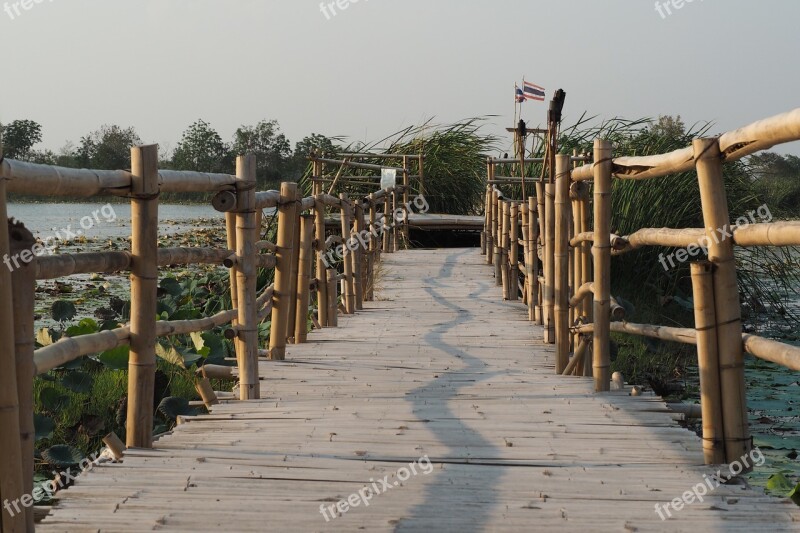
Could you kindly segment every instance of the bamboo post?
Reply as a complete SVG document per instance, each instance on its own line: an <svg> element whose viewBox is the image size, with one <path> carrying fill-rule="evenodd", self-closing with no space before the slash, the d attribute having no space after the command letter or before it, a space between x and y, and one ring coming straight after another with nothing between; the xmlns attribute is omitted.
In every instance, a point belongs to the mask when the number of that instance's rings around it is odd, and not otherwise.
<svg viewBox="0 0 800 533"><path fill-rule="evenodd" d="M326 209L325 205L320 195L315 196L315 239L317 247L316 272L317 286L317 305L318 321L322 327L329 327L328 291L326 256L327 252L325 215Z"/></svg>
<svg viewBox="0 0 800 533"><path fill-rule="evenodd" d="M544 250L543 258L544 266L543 309L545 343L555 344L554 304L555 294L555 265L554 261L555 247L555 208L554 201L555 183L546 183L545 188L545 209Z"/></svg>
<svg viewBox="0 0 800 533"><path fill-rule="evenodd" d="M426 192L425 187L425 179L424 162L425 156L421 151L418 158L419 192L420 196L424 196Z"/></svg>
<svg viewBox="0 0 800 533"><path fill-rule="evenodd" d="M355 298L355 288L352 256L353 252L351 249L352 244L351 221L350 211L351 205L346 194L342 193L339 198L342 202L341 215L341 224L342 238L344 241L344 251L343 258L345 279L344 280L345 290L343 291L345 314L354 314L356 309Z"/></svg>
<svg viewBox="0 0 800 533"><path fill-rule="evenodd" d="M510 226L509 231L510 248L509 249L509 268L510 272L509 289L509 299L512 301L518 301L519 259L519 204L513 201L509 207Z"/></svg>
<svg viewBox="0 0 800 533"><path fill-rule="evenodd" d="M708 250L708 259L714 264L713 281L720 374L724 436L727 462L735 461L749 453L751 447L746 400L741 315L733 239L717 238L732 232L722 169L722 160L718 139L696 139L693 143Z"/></svg>
<svg viewBox="0 0 800 533"><path fill-rule="evenodd" d="M327 275L328 291L327 289L328 301L327 303L328 307L329 327L338 327L338 298L339 300L338 291L338 272L332 268L327 270Z"/></svg>
<svg viewBox="0 0 800 533"><path fill-rule="evenodd" d="M228 250L235 251L236 249L236 212L225 212L227 246ZM232 309L238 309L238 299L237 278L232 271L229 277L230 281L230 287L231 303ZM238 339L233 342L238 345ZM232 325L236 325L235 320ZM238 354L238 346L236 349Z"/></svg>
<svg viewBox="0 0 800 533"><path fill-rule="evenodd" d="M594 242L593 246L594 268L594 302L593 313L594 319L593 342L593 370L596 392L608 392L610 388L610 338L611 238L612 145L609 141L597 139L594 144L594 223Z"/></svg>
<svg viewBox="0 0 800 533"><path fill-rule="evenodd" d="M398 237L400 233L398 226L397 213L398 215L398 198L399 194L396 187L392 189L392 235L393 251L397 253L400 249L400 241Z"/></svg>
<svg viewBox="0 0 800 533"><path fill-rule="evenodd" d="M241 400L260 399L258 359L258 331L256 302L257 290L256 244L258 237L256 222L256 157L250 154L237 157L236 166L236 188L237 200L236 223L236 250L237 261L231 274L236 276L237 298L237 363L239 370L239 388Z"/></svg>
<svg viewBox="0 0 800 533"><path fill-rule="evenodd" d="M570 297L569 287L570 283L569 274L569 240L570 200L569 195L571 175L571 159L569 155L559 154L556 159L556 176L554 206L555 227L554 272L554 307L556 351L556 371L559 375L563 373L569 363L570 345L569 301Z"/></svg>
<svg viewBox="0 0 800 533"><path fill-rule="evenodd" d="M16 365L14 354L14 312L10 270L3 265L0 269L0 429L0 498L4 501L15 501L25 494L27 474L22 471L24 462L20 438L20 415ZM0 507L0 525L3 533L21 532L26 531L27 518L25 513L10 514ZM8 220L6 200L6 180L0 178L0 220ZM9 231L0 231L0 257L5 258L10 257Z"/></svg>
<svg viewBox="0 0 800 533"><path fill-rule="evenodd" d="M297 297L295 327L294 336L295 344L301 344L306 342L308 337L308 311L310 303L310 285L312 277L312 267L314 255L313 249L314 231L314 215L303 215L300 221L301 231Z"/></svg>
<svg viewBox="0 0 800 533"><path fill-rule="evenodd" d="M409 214L409 194L411 186L410 177L409 160L408 156L403 156L403 183L404 187L403 194L403 207L404 218L402 231L407 246L410 241Z"/></svg>
<svg viewBox="0 0 800 533"><path fill-rule="evenodd" d="M374 301L375 269L375 265L378 260L377 256L379 249L377 238L375 233L377 221L377 207L374 193L369 193L369 200L370 211L369 220L369 250L367 268L368 268L366 301Z"/></svg>
<svg viewBox="0 0 800 533"><path fill-rule="evenodd" d="M36 257L32 251L36 245L36 239L22 224L18 223L8 229L11 257L19 257L19 266L11 272L11 287L13 300L16 378L19 410L19 437L22 455L22 470L24 494L32 494L33 489L35 439L34 414L34 379L36 374L34 362L35 339L34 324L35 293L36 287ZM26 507L24 513L28 531L33 531L34 527L33 507Z"/></svg>
<svg viewBox="0 0 800 533"><path fill-rule="evenodd" d="M290 308L289 301L292 296L291 292L292 282L291 278L293 249L297 244L293 241L294 233L294 225L297 220L297 208L298 192L296 183L282 183L280 203L278 209L278 224L275 278L269 348L270 360L285 360L289 320L288 313Z"/></svg>
<svg viewBox="0 0 800 533"><path fill-rule="evenodd" d="M300 253L301 230L300 225L301 213L299 207L295 214L292 258L291 283L289 303L287 333L289 342L294 342L296 311L297 299ZM303 197L298 191L298 201Z"/></svg>
<svg viewBox="0 0 800 533"><path fill-rule="evenodd" d="M156 366L156 325L158 274L158 145L132 147L131 154L132 176L131 195L132 236L131 285L131 321L128 387L128 404L126 434L128 448L151 448L152 444L154 390Z"/></svg>
<svg viewBox="0 0 800 533"><path fill-rule="evenodd" d="M521 237L523 245L524 279L522 294L522 303L528 306L529 300L531 276L529 275L530 255L531 245L530 247L529 220L530 214L528 201L519 204L519 208L521 220L519 227L522 235Z"/></svg>
<svg viewBox="0 0 800 533"><path fill-rule="evenodd" d="M353 237L355 250L352 255L354 278L355 310L363 310L364 290L364 276L363 259L365 250L362 246L361 236L364 225L364 216L363 207L360 201L357 201L354 206Z"/></svg>
<svg viewBox="0 0 800 533"><path fill-rule="evenodd" d="M493 266L494 258L495 234L493 223L494 225L494 193L491 185L489 185L487 190L486 199L486 209L486 263Z"/></svg>
<svg viewBox="0 0 800 533"><path fill-rule="evenodd" d="M497 286L502 286L502 271L503 267L502 258L502 225L503 221L502 206L502 199L498 190L494 190L493 213L493 229L495 236L494 240L493 261L495 276L495 281Z"/></svg>
<svg viewBox="0 0 800 533"><path fill-rule="evenodd" d="M503 300L510 300L511 285L510 274L509 256L510 240L510 202L502 202L502 219L501 242L502 242L500 254L501 268L501 279L503 290Z"/></svg>
<svg viewBox="0 0 800 533"><path fill-rule="evenodd" d="M387 193L384 199L383 223L382 228L383 231L382 236L383 253L393 253L394 251L391 241L391 232L392 218L390 206L391 200L390 194L387 189Z"/></svg>
<svg viewBox="0 0 800 533"><path fill-rule="evenodd" d="M531 282L529 289L528 301L529 309L529 320L541 323L542 314L539 302L540 287L539 280L539 259L538 252L539 230L539 219L537 211L538 207L536 198L532 197L528 198L529 216L529 236L531 253L529 270Z"/></svg>
<svg viewBox="0 0 800 533"><path fill-rule="evenodd" d="M721 464L725 462L725 451L722 412L722 399L720 389L720 375L713 279L713 264L704 261L691 264L695 322L700 383L704 456L706 464Z"/></svg>

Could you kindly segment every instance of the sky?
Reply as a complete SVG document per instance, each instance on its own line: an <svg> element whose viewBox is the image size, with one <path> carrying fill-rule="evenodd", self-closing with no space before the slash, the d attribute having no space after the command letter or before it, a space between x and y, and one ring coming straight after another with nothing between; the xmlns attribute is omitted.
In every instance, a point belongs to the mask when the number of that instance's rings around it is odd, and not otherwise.
<svg viewBox="0 0 800 533"><path fill-rule="evenodd" d="M17 0L0 0L0 43L4 52L4 81L0 86L0 122L29 118L43 124L43 147L56 150L105 124L135 127L142 140L173 148L188 125L201 118L211 123L228 141L238 126L274 118L293 144L311 132L369 142L429 119L445 125L469 117L487 116L486 133L503 134L514 121L513 86L524 78L546 88L548 99L557 88L566 90L565 123L570 124L585 112L600 119L681 115L687 124L711 121L717 134L800 106L799 32L800 2L785 0L548 0L338 0L342 9L332 1L306 0L25 0L29 10ZM531 127L545 123L547 104L527 101L522 112ZM780 151L800 154L796 142Z"/></svg>

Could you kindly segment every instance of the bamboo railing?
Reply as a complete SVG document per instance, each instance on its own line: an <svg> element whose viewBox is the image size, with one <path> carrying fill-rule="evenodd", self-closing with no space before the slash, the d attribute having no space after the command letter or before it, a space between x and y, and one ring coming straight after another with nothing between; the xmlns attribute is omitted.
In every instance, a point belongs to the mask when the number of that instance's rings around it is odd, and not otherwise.
<svg viewBox="0 0 800 533"><path fill-rule="evenodd" d="M314 195L302 199L295 183L283 183L279 191L256 192L256 157L248 155L238 157L236 175L159 170L157 145L133 147L131 171L105 171L63 168L0 159L0 218L7 219L7 192L54 197L130 197L132 220L131 251L37 256L31 250L38 246L31 233L19 221L0 233L0 257L17 255L22 259L18 269L0 268L0 428L0 501L12 501L32 493L34 446L33 378L84 356L126 345L130 346L126 446L147 448L153 445L153 407L157 339L229 326L224 335L234 341L240 401L260 398L259 356L284 360L288 343L306 343L308 310L313 300L318 327L337 327L339 308L338 281L344 283L344 314L353 313L374 296L375 270L382 252L395 252L399 240L396 220L407 220L410 181L409 160L415 160L422 176L422 157L411 155L350 154L342 169L356 159L401 159L404 184L374 193L378 183L372 183L369 195L352 199L323 192L320 183L314 182ZM121 272L131 272L131 321L118 329L62 340L35 350L34 309L36 281L81 274ZM157 288L160 270L172 265L215 264L230 269L231 309L198 320L157 321ZM226 216L227 248L158 248L159 194L163 192L214 193L212 205ZM0 531L33 531L33 507L14 516L3 512ZM277 238L275 243L259 240L264 208L277 209ZM257 294L256 280L259 268L275 269L274 284ZM259 349L258 324L272 316L268 350ZM206 406L218 401L206 378L196 384ZM327 223L329 211L339 211L341 226L332 230ZM317 177L331 160L313 159ZM337 243L342 262L328 248ZM405 205L397 205L402 193Z"/></svg>
<svg viewBox="0 0 800 533"><path fill-rule="evenodd" d="M800 222L759 223L739 227L731 224L722 172L724 164L782 143L800 140L800 108L713 138L696 140L692 146L663 155L613 158L611 143L597 138L591 163L576 167L585 157L558 155L551 177L529 180L536 183L536 196L518 201L506 198L499 188L520 185L521 179L495 176L497 166L519 164L519 160L488 159L485 224L481 242L483 252L508 300L515 300L519 293L528 308L530 320L544 326L544 341L556 345L556 373L593 377L597 393L610 391L610 332L622 333L696 345L699 363L705 463L719 464L738 460L752 449L747 416L743 353L800 371L800 347L742 333L741 315L734 247L800 245ZM695 329L677 328L624 322L624 312L611 294L612 257L647 246L707 248L708 260L691 263L695 322ZM612 179L648 179L693 170L697 173L705 228L643 228L627 236L613 235L611 224ZM726 239L714 238L718 228L731 236ZM525 159L525 163L548 163L546 159ZM519 220L507 221L506 212L516 219L519 212ZM511 244L521 244L522 252L517 252ZM517 233L519 224L523 227L521 240Z"/></svg>

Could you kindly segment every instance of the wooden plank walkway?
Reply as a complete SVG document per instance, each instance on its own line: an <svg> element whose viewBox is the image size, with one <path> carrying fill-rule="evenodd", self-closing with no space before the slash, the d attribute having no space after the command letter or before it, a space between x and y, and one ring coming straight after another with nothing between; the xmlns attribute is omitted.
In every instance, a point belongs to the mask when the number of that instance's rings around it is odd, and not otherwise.
<svg viewBox="0 0 800 533"><path fill-rule="evenodd" d="M289 362L261 362L263 401L231 402L216 407L211 415L194 418L159 440L155 451L131 451L122 464L98 466L62 494L58 507L39 528L43 531L462 531L751 531L766 527L771 531L799 531L800 511L793 505L741 487L721 487L663 522L655 512L655 504L679 497L717 469L703 467L700 440L693 434L675 425L658 398L594 394L591 379L555 377L552 347L541 344L541 330L526 321L523 305L504 302L477 250L471 249L402 252L384 256L380 298L357 315L340 319L341 328L313 332L308 345L289 347ZM332 507L362 490L358 505L327 521L319 507Z"/></svg>

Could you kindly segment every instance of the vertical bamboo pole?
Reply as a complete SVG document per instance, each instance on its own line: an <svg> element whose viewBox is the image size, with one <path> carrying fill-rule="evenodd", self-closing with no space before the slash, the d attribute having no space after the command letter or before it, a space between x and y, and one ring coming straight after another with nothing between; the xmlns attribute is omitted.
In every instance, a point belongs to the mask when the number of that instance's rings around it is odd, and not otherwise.
<svg viewBox="0 0 800 533"><path fill-rule="evenodd" d="M403 183L404 187L403 194L403 206L404 218L402 231L407 247L410 240L409 217L410 214L408 206L410 205L409 198L409 193L411 189L409 162L408 156L403 156Z"/></svg>
<svg viewBox="0 0 800 533"><path fill-rule="evenodd" d="M255 191L257 166L256 157L252 154L237 157L236 166L237 209L236 214L236 253L237 259L235 267L231 273L236 279L238 309L237 318L237 362L239 370L239 388L241 400L260 399L258 360L258 333L256 301L257 282L256 245L258 234Z"/></svg>
<svg viewBox="0 0 800 533"><path fill-rule="evenodd" d="M11 276L14 314L14 326L16 377L19 407L19 434L22 456L22 469L24 494L32 494L33 488L35 438L34 415L34 380L35 376L34 353L35 348L34 315L36 283L35 270L36 257L32 252L36 244L35 238L21 223L9 228L9 243L11 255L20 258L19 267L14 269ZM32 506L24 509L27 531L34 531L34 515Z"/></svg>
<svg viewBox="0 0 800 533"><path fill-rule="evenodd" d="M301 230L300 225L301 212L297 208L295 217L292 256L291 284L289 302L287 333L290 342L294 343L295 322L298 287L298 280L299 270ZM303 197L298 191L298 200Z"/></svg>
<svg viewBox="0 0 800 533"><path fill-rule="evenodd" d="M364 213L362 204L360 200L355 202L353 229L355 251L352 256L353 262L355 297L355 310L363 310L364 290L364 270L363 265L364 249L360 238L363 234L361 233L364 227Z"/></svg>
<svg viewBox="0 0 800 533"><path fill-rule="evenodd" d="M393 251L396 252L400 250L400 241L399 236L400 232L398 226L398 222L402 222L405 223L405 221L397 221L398 209L398 199L399 193L396 187L392 189L392 235Z"/></svg>
<svg viewBox="0 0 800 533"><path fill-rule="evenodd" d="M521 236L523 245L524 275L524 281L522 293L522 304L529 305L530 282L531 282L528 269L530 264L530 249L529 220L530 214L528 202L522 202L519 206L521 220L520 224Z"/></svg>
<svg viewBox="0 0 800 533"><path fill-rule="evenodd" d="M495 206L493 185L489 185L486 198L486 228L487 238L486 261L488 265L493 265L494 261L494 248L496 245L495 237L496 239L494 224L494 212Z"/></svg>
<svg viewBox="0 0 800 533"><path fill-rule="evenodd" d="M317 286L317 305L318 321L322 327L329 327L328 302L328 297L327 293L328 289L326 256L327 252L325 215L326 207L319 194L315 198L315 239L317 247L316 272Z"/></svg>
<svg viewBox="0 0 800 533"><path fill-rule="evenodd" d="M542 312L539 302L540 287L539 280L539 258L538 254L539 226L538 206L536 198L532 197L528 198L529 216L529 236L531 253L530 262L531 260L530 273L531 284L529 288L529 320L541 323Z"/></svg>
<svg viewBox="0 0 800 533"><path fill-rule="evenodd" d="M332 268L327 270L327 278L328 288L327 293L328 299L327 303L328 307L329 327L338 327L338 302L339 298L338 287L338 274L336 270Z"/></svg>
<svg viewBox="0 0 800 533"><path fill-rule="evenodd" d="M722 169L722 157L717 139L696 139L693 144L699 183L709 260L714 264L713 281L718 344L723 418L726 458L730 462L737 460L749 453L751 447L746 402L741 316L733 240L718 237L732 232Z"/></svg>
<svg viewBox="0 0 800 533"><path fill-rule="evenodd" d="M503 215L502 208L503 202L499 190L494 190L493 223L494 239L493 262L496 285L501 287L502 283L502 271L503 267L502 258L502 231Z"/></svg>
<svg viewBox="0 0 800 533"><path fill-rule="evenodd" d="M544 265L543 310L545 343L555 344L554 304L555 292L555 265L554 261L555 245L555 208L554 203L555 185L551 183L545 183L545 208L544 249L543 259Z"/></svg>
<svg viewBox="0 0 800 533"><path fill-rule="evenodd" d="M595 289L594 293L593 370L596 392L606 392L610 390L610 324L611 244L610 240L611 228L612 153L612 146L609 141L597 139L594 144L594 223L594 242L593 246Z"/></svg>
<svg viewBox="0 0 800 533"><path fill-rule="evenodd" d="M582 264L581 268L582 274L581 286L592 281L593 277L592 250L592 243L588 242L584 242L581 246L582 251L581 256L581 260ZM592 210L590 204L590 191L588 186L582 190L583 196L580 207L582 222L582 232L587 232L592 230ZM587 357L584 357L584 361L579 363L579 374L588 377L593 377L593 367L588 360L591 357L587 351ZM583 314L586 318L586 322L589 323L593 321L593 301L587 298L583 302Z"/></svg>
<svg viewBox="0 0 800 533"><path fill-rule="evenodd" d="M235 253L236 247L236 212L225 212L226 227L227 247L231 252ZM229 277L230 281L230 287L231 303L232 309L238 309L238 301L237 278L232 270ZM234 320L232 325L236 325L236 320ZM238 345L238 339L233 342ZM238 346L236 349L238 354Z"/></svg>
<svg viewBox="0 0 800 533"><path fill-rule="evenodd" d="M344 280L345 290L343 290L345 314L354 314L356 309L355 298L355 288L352 256L353 252L351 249L352 244L351 223L351 214L350 216L351 205L346 194L342 193L339 198L342 202L341 217L341 225L342 237L344 241L344 270L345 278Z"/></svg>
<svg viewBox="0 0 800 533"><path fill-rule="evenodd" d="M382 243L384 253L393 253L394 251L391 239L391 226L393 222L391 211L391 194L387 189L387 193L384 199L383 224Z"/></svg>
<svg viewBox="0 0 800 533"><path fill-rule="evenodd" d="M4 265L0 265L0 429L0 498L4 501L16 501L25 494L26 481L29 474L23 471L25 462L20 439L20 412L15 353L14 313L11 270ZM26 531L27 515L20 511L12 516L5 508L0 507L0 525L3 533L16 533ZM6 200L6 181L0 177L0 220L8 220ZM0 258L10 258L11 254L8 230L0 231Z"/></svg>
<svg viewBox="0 0 800 533"><path fill-rule="evenodd" d="M571 176L571 159L569 155L560 154L556 158L556 176L554 206L555 229L554 236L554 314L555 322L554 326L556 345L556 373L561 375L569 364L570 346L569 311L569 240L570 200L569 195Z"/></svg>
<svg viewBox="0 0 800 533"><path fill-rule="evenodd" d="M374 193L369 193L369 205L370 209L369 220L369 242L367 291L366 295L367 301L374 301L375 287L375 266L378 261L379 245L376 233L377 221L377 207Z"/></svg>
<svg viewBox="0 0 800 533"><path fill-rule="evenodd" d="M282 183L280 201L278 211L278 229L276 247L276 262L272 316L270 334L269 351L271 360L285 360L288 335L289 316L292 282L292 266L293 250L297 243L293 240L295 231L293 226L297 223L298 197L297 183Z"/></svg>
<svg viewBox="0 0 800 533"><path fill-rule="evenodd" d="M518 301L519 259L519 204L515 202L511 202L509 209L510 226L509 233L510 246L509 249L509 268L510 272L509 299L512 301Z"/></svg>
<svg viewBox="0 0 800 533"><path fill-rule="evenodd" d="M720 375L713 279L713 263L703 261L691 263L695 322L700 383L704 456L706 464L721 464L725 462L725 450L722 411L722 399L720 389Z"/></svg>
<svg viewBox="0 0 800 533"><path fill-rule="evenodd" d="M308 311L310 303L310 285L312 278L312 267L314 255L313 247L314 233L314 215L303 215L300 221L301 230L299 266L298 275L298 285L294 339L296 344L301 344L307 342L308 332Z"/></svg>
<svg viewBox="0 0 800 533"><path fill-rule="evenodd" d="M424 153L420 152L418 161L419 177L419 193L422 197L426 194L425 183L425 179L424 162L425 158Z"/></svg>
<svg viewBox="0 0 800 533"><path fill-rule="evenodd" d="M131 202L132 230L130 351L129 360L127 423L126 431L128 448L151 448L152 444L156 358L155 350L158 277L158 195L159 191L158 176L158 145L132 147L131 154L132 175Z"/></svg>
<svg viewBox="0 0 800 533"><path fill-rule="evenodd" d="M511 283L510 278L509 252L510 242L510 202L502 202L502 208L501 257L501 276L503 291L503 300L510 300L510 287Z"/></svg>

